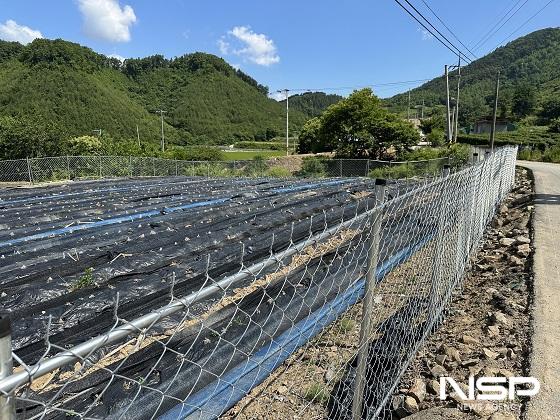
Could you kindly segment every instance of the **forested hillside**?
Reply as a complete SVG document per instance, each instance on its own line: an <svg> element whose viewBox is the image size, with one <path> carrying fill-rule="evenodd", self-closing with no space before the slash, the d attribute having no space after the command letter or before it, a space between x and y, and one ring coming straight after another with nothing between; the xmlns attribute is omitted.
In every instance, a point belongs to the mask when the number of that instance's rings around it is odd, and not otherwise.
<svg viewBox="0 0 560 420"><path fill-rule="evenodd" d="M342 96L334 94L327 94L323 92L306 92L301 94L296 94L289 97L289 104L290 110L298 111L304 114L308 118L312 118L318 116L331 105L336 103L344 99ZM285 106L285 100L281 101L281 103Z"/></svg>
<svg viewBox="0 0 560 420"><path fill-rule="evenodd" d="M461 72L460 112L459 121L462 126L467 126L480 117L490 114L494 95L494 87L497 74L500 70L500 116L516 120L538 113L540 106L551 99L560 97L560 28L551 28L537 31L517 39L464 67ZM427 107L437 107L445 104L445 80L443 76L434 79L411 91L412 106L421 105L423 100ZM403 112L408 102L408 95L403 93L386 100L391 109ZM455 96L456 72L452 72L450 78L452 96Z"/></svg>
<svg viewBox="0 0 560 420"><path fill-rule="evenodd" d="M76 44L60 40L37 39L25 47L17 43L0 41L0 118L16 117L38 127L47 126L62 137L90 135L98 128L115 139L136 139L137 124L142 141L159 142L161 128L159 116L155 114L156 110L165 109L165 132L169 142L177 144L226 144L238 140L262 140L284 130L285 111L281 104L267 97L268 90L243 72L236 70L220 58L205 53L195 53L172 59L166 59L161 56L127 60L123 63ZM291 129L296 130L306 121L304 115L294 111L291 116Z"/></svg>

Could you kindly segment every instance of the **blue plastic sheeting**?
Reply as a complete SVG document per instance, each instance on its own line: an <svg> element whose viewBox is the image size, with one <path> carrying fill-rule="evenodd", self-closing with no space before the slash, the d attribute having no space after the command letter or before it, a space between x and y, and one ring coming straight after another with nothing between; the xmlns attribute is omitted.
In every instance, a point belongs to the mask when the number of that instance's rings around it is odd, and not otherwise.
<svg viewBox="0 0 560 420"><path fill-rule="evenodd" d="M57 193L49 195L24 198L20 199L16 199L5 201L0 200L0 205L14 204L21 203L28 203L40 201L49 201L47 200L62 198L78 196L88 194L108 192L116 192L132 190L137 189L142 189L161 186L168 185L167 183L156 183L154 184L149 184L145 186L138 186L138 185L123 187L114 187L98 189L91 189L83 191L74 192L68 193ZM172 185L178 185L176 183Z"/></svg>
<svg viewBox="0 0 560 420"><path fill-rule="evenodd" d="M47 231L2 242L0 242L0 248L39 239L43 239L84 230L94 229L100 227L113 225L125 222L129 222L169 213L195 208L223 203L230 200L230 198L221 198L219 199L197 202L174 207L147 211L130 215L116 217L90 223L85 223Z"/></svg>
<svg viewBox="0 0 560 420"><path fill-rule="evenodd" d="M43 239L70 233L98 228L117 224L125 222L129 222L160 215L200 207L221 204L232 199L228 197L198 202L167 208L151 210L130 215L116 217L94 222L81 224L47 231L35 234L0 242L0 248L23 243L34 240ZM313 183L271 190L270 192L279 194L309 189L317 187L337 185L348 181L329 181L327 182Z"/></svg>
<svg viewBox="0 0 560 420"><path fill-rule="evenodd" d="M294 352L309 341L323 329L345 312L364 295L365 278L362 278L353 283L345 292L297 323L254 354L247 360L230 370L224 375L166 413L160 416L160 420L170 420L190 418L203 419L211 419L216 418L234 405L256 386L262 382L281 364ZM432 233L416 244L405 247L379 266L376 271L376 281L380 282L388 273L408 259L434 237Z"/></svg>

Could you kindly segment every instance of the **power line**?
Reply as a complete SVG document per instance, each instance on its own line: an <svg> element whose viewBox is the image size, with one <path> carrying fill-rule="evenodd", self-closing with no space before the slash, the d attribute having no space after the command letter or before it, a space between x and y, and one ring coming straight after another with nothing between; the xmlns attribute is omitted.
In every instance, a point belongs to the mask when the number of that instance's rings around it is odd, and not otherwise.
<svg viewBox="0 0 560 420"><path fill-rule="evenodd" d="M497 45L501 45L513 35L517 32L527 24L534 18L547 8L550 4L554 2L556 0L550 0L540 9L519 26L505 38Z"/></svg>
<svg viewBox="0 0 560 420"><path fill-rule="evenodd" d="M467 56L438 30L431 24L429 20L422 15L408 0L404 0L414 11L443 38L443 40L431 30L421 21L406 7L398 0L393 0L425 29L433 36L443 45L454 54L462 58L470 64L471 61Z"/></svg>
<svg viewBox="0 0 560 420"><path fill-rule="evenodd" d="M426 79L422 79L403 81L390 82L373 84L369 84L349 86L332 87L312 88L300 88L288 89L292 92L307 92L330 91L334 91L351 90L364 88L371 87L387 87L412 84L427 82L433 79L428 78Z"/></svg>
<svg viewBox="0 0 560 420"><path fill-rule="evenodd" d="M529 0L526 0L496 29L494 30L499 23L519 4L521 0L518 0L514 5L492 28L474 47L473 45L473 50L475 51L479 49L487 42L506 24L510 21Z"/></svg>
<svg viewBox="0 0 560 420"><path fill-rule="evenodd" d="M425 0L421 0L422 2L438 20L449 32L471 55L472 57L476 59L478 58L455 34L445 23L438 15L430 6Z"/></svg>

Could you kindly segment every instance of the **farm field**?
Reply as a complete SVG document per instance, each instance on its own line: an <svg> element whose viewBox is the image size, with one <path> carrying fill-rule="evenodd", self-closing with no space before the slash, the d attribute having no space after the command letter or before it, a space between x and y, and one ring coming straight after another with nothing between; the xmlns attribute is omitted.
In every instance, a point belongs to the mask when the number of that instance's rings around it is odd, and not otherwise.
<svg viewBox="0 0 560 420"><path fill-rule="evenodd" d="M111 330L115 323L115 301L118 293L118 318L129 321L169 303L170 297L179 298L195 293L222 278L233 274L317 233L355 217L373 206L373 180L352 178L315 180L217 179L190 177L167 177L74 182L50 187L0 190L0 259L1 306L12 311L14 350L25 363L34 364L44 355L47 341L57 349L64 349ZM186 312L169 317L149 331L161 339L171 327L200 318L206 321L186 326L170 336L164 347L185 355L192 363L178 364L173 352L162 353L157 340L129 355L118 373L150 381L156 388L173 382L177 396L187 395L211 382L215 374L225 369L235 360L241 360L256 347L260 347L351 285L363 273L354 271L366 265L363 247L369 233L357 225L332 251L310 259L305 265L285 272L285 280L251 289L256 277L249 277L235 287L249 288L248 292L217 311L209 311L222 298L241 289L226 290L192 305ZM86 398L75 398L76 392L92 395L107 387L102 400L90 408L97 417L117 412L135 399L132 418L142 418L141 407L152 406L161 412L176 405L177 400L159 401L153 393L141 393L100 368L95 374L91 374L65 385L68 407L78 411L92 403ZM380 261L384 261L400 249L410 246L410 237L423 238L423 232L433 231L434 220L421 220L414 214L399 213L389 231L383 232ZM34 390L46 398L59 392L58 377L62 381L69 372L57 371L46 386ZM411 185L391 184L388 191L389 198L405 192ZM31 404L20 409L31 416L41 407ZM325 273L321 284L309 282L318 271ZM208 354L212 354L211 366L206 366ZM152 368L157 359L157 379ZM426 208L432 205L427 195Z"/></svg>
<svg viewBox="0 0 560 420"><path fill-rule="evenodd" d="M240 150L236 151L229 151L225 150L223 153L225 160L248 160L252 159L256 156L261 156L265 158L283 156L287 155L285 151L271 150L252 150L244 151Z"/></svg>

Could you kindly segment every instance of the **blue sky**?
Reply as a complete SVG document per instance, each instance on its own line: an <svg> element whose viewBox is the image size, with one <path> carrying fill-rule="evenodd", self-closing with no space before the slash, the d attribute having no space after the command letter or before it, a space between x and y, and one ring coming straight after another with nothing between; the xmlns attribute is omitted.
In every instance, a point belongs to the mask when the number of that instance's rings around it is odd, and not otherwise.
<svg viewBox="0 0 560 420"><path fill-rule="evenodd" d="M101 53L129 57L140 57L158 53L170 57L196 51L202 51L217 54L270 87L271 91L282 88L311 89L353 87L432 78L442 73L443 64L456 62L456 57L430 36L392 0L294 0L272 1L242 0L238 1L136 0L0 0L0 38L27 41L37 36L48 38L61 38L88 46ZM499 31L475 52L479 56L492 51L513 31L550 0L516 1L512 0L409 0L443 32L442 26L426 8L425 1L467 46L472 47L510 7L518 3L519 11ZM541 28L560 26L560 1L553 1L546 9L509 39L514 38ZM415 84L373 87L377 94L384 97L406 90ZM347 94L351 89L333 89L328 92Z"/></svg>

